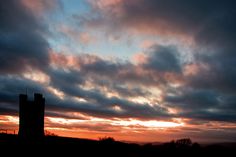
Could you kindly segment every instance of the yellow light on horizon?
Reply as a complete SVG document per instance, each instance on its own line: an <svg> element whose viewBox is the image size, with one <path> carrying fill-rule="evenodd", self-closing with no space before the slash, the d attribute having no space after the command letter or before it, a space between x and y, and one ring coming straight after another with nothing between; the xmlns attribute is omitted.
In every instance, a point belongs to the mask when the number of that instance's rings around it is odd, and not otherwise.
<svg viewBox="0 0 236 157"><path fill-rule="evenodd" d="M125 127L136 126L148 129L166 128L168 128L179 127L184 126L184 122L183 122L180 120L174 122L172 121L163 121L151 120L145 121L134 119L109 119L93 117L87 117L89 118L85 120L77 119L68 119L51 117L47 117L52 123L56 123L69 125L80 124L90 124L94 125L105 124L109 124L115 126Z"/></svg>
<svg viewBox="0 0 236 157"><path fill-rule="evenodd" d="M129 126L133 126L137 125L138 126L142 126L148 128L164 128L177 127L182 126L185 124L182 122L179 123L175 122L159 121L154 120L144 121L132 119L128 121L114 121L114 125Z"/></svg>
<svg viewBox="0 0 236 157"><path fill-rule="evenodd" d="M4 116L0 116L0 124L3 123L8 123L19 124L19 118L17 116L3 115Z"/></svg>

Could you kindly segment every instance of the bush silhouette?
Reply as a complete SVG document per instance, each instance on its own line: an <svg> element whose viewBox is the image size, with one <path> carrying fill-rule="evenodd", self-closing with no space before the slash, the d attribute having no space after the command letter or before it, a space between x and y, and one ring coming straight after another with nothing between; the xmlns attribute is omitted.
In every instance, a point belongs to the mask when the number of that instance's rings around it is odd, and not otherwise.
<svg viewBox="0 0 236 157"><path fill-rule="evenodd" d="M182 139L176 140L176 142L175 142L177 146L184 147L190 147L192 144L192 142L190 138L186 138Z"/></svg>
<svg viewBox="0 0 236 157"><path fill-rule="evenodd" d="M44 131L45 136L58 136L58 135L47 130Z"/></svg>
<svg viewBox="0 0 236 157"><path fill-rule="evenodd" d="M115 142L115 139L112 137L100 137L99 140L99 142L107 144L111 144Z"/></svg>

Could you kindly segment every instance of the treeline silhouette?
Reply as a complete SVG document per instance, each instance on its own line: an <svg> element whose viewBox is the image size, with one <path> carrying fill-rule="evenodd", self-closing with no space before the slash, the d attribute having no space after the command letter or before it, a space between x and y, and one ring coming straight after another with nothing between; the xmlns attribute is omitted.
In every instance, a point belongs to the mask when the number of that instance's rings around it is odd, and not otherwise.
<svg viewBox="0 0 236 157"><path fill-rule="evenodd" d="M165 143L155 144L150 143L141 145L142 144L128 143L117 141L111 137L100 138L99 140L94 140L64 137L56 136L49 134L43 138L41 142L34 143L34 142L29 143L25 143L20 140L17 135L9 134L0 134L0 149L2 154L6 153L10 155L17 153L17 156L21 155L40 156L46 156L50 155L55 156L64 156L68 157L73 156L97 156L101 157L105 156L114 157L112 156L127 157L158 157L171 156L175 157L177 156L185 157L211 156L235 156L236 145L235 143L227 144L212 144L203 146L192 142L190 138L182 139Z"/></svg>

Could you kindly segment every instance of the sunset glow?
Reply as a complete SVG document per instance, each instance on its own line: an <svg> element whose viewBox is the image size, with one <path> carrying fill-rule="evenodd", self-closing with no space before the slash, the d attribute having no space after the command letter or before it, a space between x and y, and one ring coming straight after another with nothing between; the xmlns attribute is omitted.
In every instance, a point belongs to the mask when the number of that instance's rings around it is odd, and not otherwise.
<svg viewBox="0 0 236 157"><path fill-rule="evenodd" d="M149 121L142 121L133 119L123 120L110 120L99 118L92 118L88 120L67 119L59 118L52 118L48 117L49 121L50 121L53 123L64 124L68 125L81 124L83 123L88 124L94 124L99 123L108 124L116 126L124 127L135 126L141 127L149 129L167 128L175 127L179 127L184 125L184 123L169 122L159 121L153 121L155 120Z"/></svg>

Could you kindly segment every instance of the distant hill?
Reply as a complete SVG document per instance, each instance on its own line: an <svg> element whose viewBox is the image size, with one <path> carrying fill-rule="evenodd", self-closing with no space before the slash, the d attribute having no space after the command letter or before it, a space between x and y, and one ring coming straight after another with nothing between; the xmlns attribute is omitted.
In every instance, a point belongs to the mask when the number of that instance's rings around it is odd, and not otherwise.
<svg viewBox="0 0 236 157"><path fill-rule="evenodd" d="M145 144L141 145L116 141L112 138L103 138L99 140L94 140L74 138L63 137L57 136L45 136L39 143L31 142L21 141L17 135L4 134L0 134L0 153L12 155L17 154L17 156L23 156L27 155L32 156L64 156L68 157L73 156L97 156L102 157L106 156L113 157L153 157L172 156L174 157L179 156L183 157L202 156L208 155L209 156L236 156L235 149L236 151L236 143L225 143L208 145L202 146L196 143L192 143L190 139L183 139L167 143Z"/></svg>

